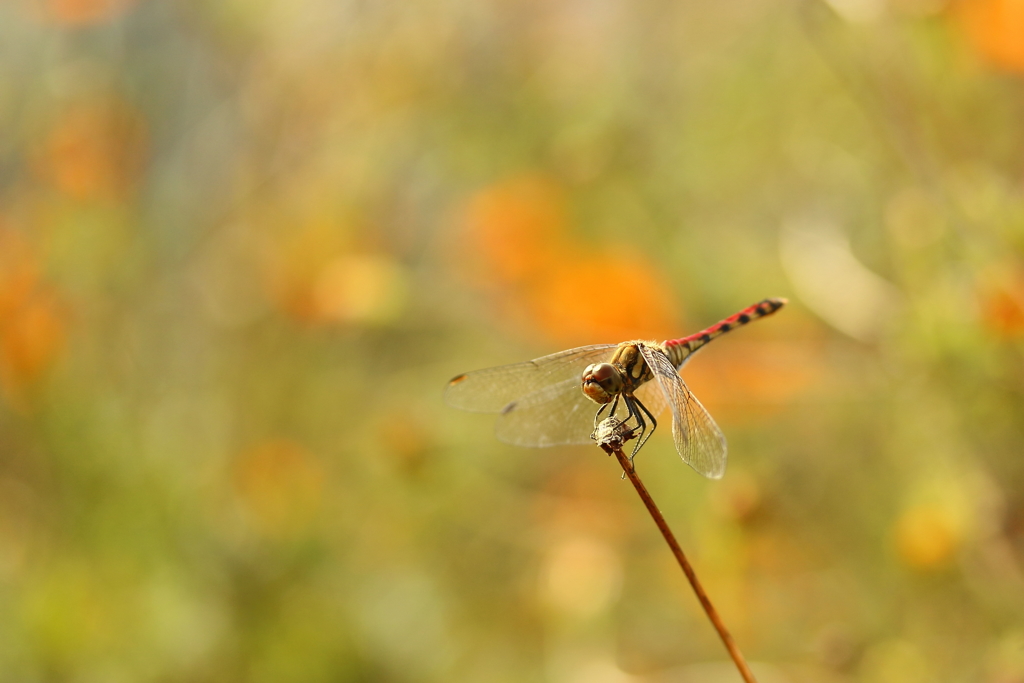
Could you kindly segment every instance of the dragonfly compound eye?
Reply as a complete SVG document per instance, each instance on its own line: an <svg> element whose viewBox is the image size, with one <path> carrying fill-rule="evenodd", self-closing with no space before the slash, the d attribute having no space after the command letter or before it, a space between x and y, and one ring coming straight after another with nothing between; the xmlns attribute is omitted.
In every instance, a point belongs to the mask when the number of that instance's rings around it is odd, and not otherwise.
<svg viewBox="0 0 1024 683"><path fill-rule="evenodd" d="M587 396L596 402L602 404L610 402L622 389L622 379L620 373L613 365L606 363L588 365L582 376L582 389Z"/></svg>

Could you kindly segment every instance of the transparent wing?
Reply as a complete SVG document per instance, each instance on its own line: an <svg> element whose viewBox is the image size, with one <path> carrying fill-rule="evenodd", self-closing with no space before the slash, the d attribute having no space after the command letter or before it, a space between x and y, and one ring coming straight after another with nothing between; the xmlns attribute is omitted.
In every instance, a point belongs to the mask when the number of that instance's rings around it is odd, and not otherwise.
<svg viewBox="0 0 1024 683"><path fill-rule="evenodd" d="M579 376L574 377L541 388L508 404L496 422L496 435L502 441L513 445L535 447L592 443L590 436L594 428L594 418L600 406L583 394Z"/></svg>
<svg viewBox="0 0 1024 683"><path fill-rule="evenodd" d="M725 437L706 410L689 390L664 352L658 348L640 344L639 349L654 375L654 382L659 385L664 398L672 410L673 420L673 436L677 451L685 462L702 475L715 479L721 478L725 471L727 449Z"/></svg>
<svg viewBox="0 0 1024 683"><path fill-rule="evenodd" d="M503 412L514 402L532 395L532 406L546 397L548 401L556 400L556 393L548 395L543 392L554 385L560 385L570 380L576 383L577 393L584 397L579 385L583 371L587 365L608 360L609 350L615 348L614 343L574 348L525 362L480 370L457 376L450 381L444 395L445 401L453 407L476 412Z"/></svg>
<svg viewBox="0 0 1024 683"><path fill-rule="evenodd" d="M634 393L636 397L656 418L660 418L668 406L664 393L657 381L650 381L640 386Z"/></svg>

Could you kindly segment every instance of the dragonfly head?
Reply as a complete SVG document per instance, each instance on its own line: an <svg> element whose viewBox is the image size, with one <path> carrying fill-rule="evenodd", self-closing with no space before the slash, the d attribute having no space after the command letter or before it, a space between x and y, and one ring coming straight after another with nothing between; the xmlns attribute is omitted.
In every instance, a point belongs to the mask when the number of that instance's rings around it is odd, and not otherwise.
<svg viewBox="0 0 1024 683"><path fill-rule="evenodd" d="M602 404L608 403L623 390L623 381L620 371L610 363L590 364L584 371L582 378L582 389L584 394L597 403Z"/></svg>

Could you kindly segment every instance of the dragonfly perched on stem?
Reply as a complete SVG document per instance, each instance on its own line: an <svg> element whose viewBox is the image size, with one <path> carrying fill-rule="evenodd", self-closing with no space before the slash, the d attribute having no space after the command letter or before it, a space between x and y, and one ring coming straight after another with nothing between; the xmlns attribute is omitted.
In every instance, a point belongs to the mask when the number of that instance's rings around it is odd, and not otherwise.
<svg viewBox="0 0 1024 683"><path fill-rule="evenodd" d="M770 298L748 307L693 335L660 342L638 340L573 348L530 361L460 374L450 381L444 396L450 406L466 410L499 414L496 431L499 439L514 445L538 447L590 443L601 416L619 418L637 438L630 459L641 449L657 427L657 416L667 407L671 409L675 447L684 461L709 479L723 476L726 462L726 440L719 427L679 376L678 371L698 350L722 334L777 311L788 302L781 298Z"/></svg>

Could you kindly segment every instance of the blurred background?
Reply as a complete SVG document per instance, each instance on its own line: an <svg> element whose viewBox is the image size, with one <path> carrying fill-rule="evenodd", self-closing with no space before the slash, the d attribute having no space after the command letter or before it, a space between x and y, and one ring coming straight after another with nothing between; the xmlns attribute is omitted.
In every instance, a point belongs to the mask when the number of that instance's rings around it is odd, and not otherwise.
<svg viewBox="0 0 1024 683"><path fill-rule="evenodd" d="M360 2L297 1L8 0L0 13L0 681L265 681L654 683L739 680L679 570L618 465L595 448L515 449L493 438L493 417L446 409L440 396L451 375L585 344L687 335L767 296L789 296L790 307L712 344L683 373L730 438L730 466L723 481L705 481L678 460L666 428L657 433L636 464L762 682L1024 682L1024 4L1018 0L795 0L716 3L607 0Z"/></svg>

